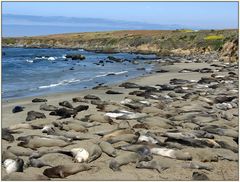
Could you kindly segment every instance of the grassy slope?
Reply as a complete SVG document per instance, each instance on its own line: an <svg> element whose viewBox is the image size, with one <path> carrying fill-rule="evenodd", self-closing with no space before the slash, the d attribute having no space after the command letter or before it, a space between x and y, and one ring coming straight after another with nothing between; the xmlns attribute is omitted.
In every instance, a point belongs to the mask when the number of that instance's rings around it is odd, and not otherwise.
<svg viewBox="0 0 240 182"><path fill-rule="evenodd" d="M83 48L89 50L96 50L110 52L114 51L119 52L133 52L169 54L174 50L178 49L185 50L193 50L196 52L203 49L217 50L222 47L225 42L230 41L234 39L238 39L238 30L208 30L195 32L190 30L176 30L172 31L152 30L147 31L143 30L134 31L130 30L128 31L98 32L86 33L79 33L63 34L44 36L29 37L13 38L3 38L2 43L3 46L12 46L23 45L27 47L43 47L66 48Z"/></svg>

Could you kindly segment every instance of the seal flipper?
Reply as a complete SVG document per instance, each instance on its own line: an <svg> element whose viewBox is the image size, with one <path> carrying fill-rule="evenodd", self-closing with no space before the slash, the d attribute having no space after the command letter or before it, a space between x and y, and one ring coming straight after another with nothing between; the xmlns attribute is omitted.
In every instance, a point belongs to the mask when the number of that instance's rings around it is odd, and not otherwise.
<svg viewBox="0 0 240 182"><path fill-rule="evenodd" d="M61 178L65 178L65 177L62 170L60 168L59 174Z"/></svg>
<svg viewBox="0 0 240 182"><path fill-rule="evenodd" d="M112 160L109 165L109 169L110 168L114 171L121 171L120 166L118 162L114 160Z"/></svg>

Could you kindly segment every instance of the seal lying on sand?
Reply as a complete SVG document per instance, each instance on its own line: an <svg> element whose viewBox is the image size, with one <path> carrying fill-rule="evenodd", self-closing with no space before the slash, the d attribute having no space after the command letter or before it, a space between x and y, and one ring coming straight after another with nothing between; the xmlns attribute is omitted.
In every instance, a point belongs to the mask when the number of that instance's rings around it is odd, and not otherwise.
<svg viewBox="0 0 240 182"><path fill-rule="evenodd" d="M21 124L17 124L9 126L8 129L11 130L26 129L42 129L42 126L38 126L26 123L19 123Z"/></svg>
<svg viewBox="0 0 240 182"><path fill-rule="evenodd" d="M28 162L27 161L27 166L29 166L39 168L46 166L53 167L50 165L45 163L38 159L30 158Z"/></svg>
<svg viewBox="0 0 240 182"><path fill-rule="evenodd" d="M13 142L14 140L14 136L10 133L12 133L12 131L6 128L2 128L2 139L8 141L9 142Z"/></svg>
<svg viewBox="0 0 240 182"><path fill-rule="evenodd" d="M74 162L80 162L78 163L85 162L89 159L89 153L86 149L82 148L74 148L70 150L59 150L56 152L68 155L72 157L74 157Z"/></svg>
<svg viewBox="0 0 240 182"><path fill-rule="evenodd" d="M27 116L26 121L30 121L40 118L46 118L45 114L43 113L38 112L34 111L29 111L27 114Z"/></svg>
<svg viewBox="0 0 240 182"><path fill-rule="evenodd" d="M116 157L117 155L115 148L113 148L113 147L110 143L103 141L99 143L100 148L101 146L102 151L106 153L108 155L112 157Z"/></svg>
<svg viewBox="0 0 240 182"><path fill-rule="evenodd" d="M114 171L121 171L120 166L125 165L130 163L134 163L142 161L148 161L152 160L152 156L146 155L141 155L137 153L133 152L129 152L127 153L126 153L122 155L117 156L116 158L110 161L109 167Z"/></svg>
<svg viewBox="0 0 240 182"><path fill-rule="evenodd" d="M15 160L11 159L7 159L3 162L5 163L3 164L6 169L6 172L9 174L13 172L23 172L23 168L24 162L22 159L18 158Z"/></svg>
<svg viewBox="0 0 240 182"><path fill-rule="evenodd" d="M28 148L34 149L42 147L51 147L55 146L64 147L70 145L71 143L58 139L53 139L44 137L40 137L36 136L38 137L34 137L30 139L29 138L25 138L27 139L23 141L19 143L18 142L18 146L20 146Z"/></svg>
<svg viewBox="0 0 240 182"><path fill-rule="evenodd" d="M44 175L50 178L64 178L71 175L84 171L90 170L92 168L89 165L85 164L74 163L76 164L61 165L50 168L45 169L43 172Z"/></svg>
<svg viewBox="0 0 240 182"><path fill-rule="evenodd" d="M184 168L198 169L202 169L209 170L209 171L213 170L213 166L212 166L209 164L200 162L192 161L191 162L182 164L181 166Z"/></svg>
<svg viewBox="0 0 240 182"><path fill-rule="evenodd" d="M184 152L180 150L176 150L164 148L151 148L151 152L154 154L159 155L166 157L167 157L180 160L191 160L192 158L192 157L188 152Z"/></svg>
<svg viewBox="0 0 240 182"><path fill-rule="evenodd" d="M91 162L95 160L101 156L102 152L101 147L100 149L99 145L95 144L92 144L90 148L88 149L89 155L89 159L86 161L90 163Z"/></svg>
<svg viewBox="0 0 240 182"><path fill-rule="evenodd" d="M27 174L23 172L16 172L9 174L3 177L2 180L13 181L31 181L50 180L49 178L44 175L40 174L31 173L27 173Z"/></svg>
<svg viewBox="0 0 240 182"><path fill-rule="evenodd" d="M169 168L169 167L161 163L160 161L153 160L151 161L147 161L149 162L143 161L142 161L138 163L137 162L136 168L141 168L152 169L156 169L160 174L161 172L162 171Z"/></svg>

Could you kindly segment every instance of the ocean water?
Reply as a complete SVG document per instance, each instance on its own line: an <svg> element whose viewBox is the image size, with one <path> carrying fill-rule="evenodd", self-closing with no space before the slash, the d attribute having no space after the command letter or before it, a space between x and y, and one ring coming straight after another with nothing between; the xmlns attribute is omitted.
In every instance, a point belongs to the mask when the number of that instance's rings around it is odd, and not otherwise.
<svg viewBox="0 0 240 182"><path fill-rule="evenodd" d="M31 96L37 96L52 93L56 93L72 91L78 91L91 88L96 86L100 83L108 84L121 82L130 78L134 78L147 73L152 69L150 64L144 64L145 60L138 60L139 64L133 64L127 61L120 63L115 62L113 63L106 62L108 56L113 56L119 58L131 60L135 59L139 56L147 58L154 59L156 55L146 55L125 53L107 54L91 52L80 49L76 50L64 49L46 49L24 48L2 48L2 98L4 99L21 98ZM86 59L82 61L66 59L66 54L74 54L77 53L84 55ZM104 66L95 64L101 60L104 60ZM137 68L145 68L145 70L140 70Z"/></svg>

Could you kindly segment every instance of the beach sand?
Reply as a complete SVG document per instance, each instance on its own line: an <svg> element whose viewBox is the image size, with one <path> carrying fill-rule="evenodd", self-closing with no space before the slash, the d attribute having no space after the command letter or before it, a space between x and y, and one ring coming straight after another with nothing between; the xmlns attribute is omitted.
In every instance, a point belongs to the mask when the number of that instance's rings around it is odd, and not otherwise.
<svg viewBox="0 0 240 182"><path fill-rule="evenodd" d="M109 168L109 163L113 158L104 153L90 165L97 166L88 171L84 171L64 178L57 178L53 180L192 180L192 172L198 171L207 175L210 180L238 180L238 160L224 160L219 158L218 161L206 162L215 168L211 171L195 169L182 168L181 164L185 162L181 160L173 159L157 155L153 155L153 159L170 165L169 169L163 170L160 174L156 170L148 169L137 169L135 163L121 166L121 171L114 171ZM58 122L63 121L71 121L75 119L69 118L61 120L57 120L58 116L51 116L49 111L43 111L38 108L44 103L33 103L32 99L36 97L31 97L27 98L2 101L2 129L18 123L30 123L36 125L42 125L49 124L54 121ZM47 99L47 104L57 106L60 101L69 101L75 107L81 104L85 105L89 105L89 109L78 113L76 118L82 118L87 115L106 112L102 111L97 111L96 106L90 103L73 102L71 98L78 97L83 97L89 94L98 96L104 101L113 102L119 104L126 97L130 95L128 93L139 89L129 89L117 86L120 84L107 85L109 88L90 89L78 92L54 94L37 97ZM215 67L211 67L209 63L174 63L174 65L161 66L156 64L155 69L159 68L170 71L165 73L154 73L129 80L129 82L135 83L144 86L154 86L158 84L162 84L169 83L170 79L176 78L190 80L198 80L202 77L210 77L212 73L201 73L197 72L179 73L178 71L186 68L191 69L211 68L215 70ZM73 163L72 157L58 153L47 154L40 158L43 161L54 166L64 164L68 164ZM205 152L215 154L218 149L207 147L201 148L197 148L190 146L183 145L183 150L190 153L194 161L199 161L199 153ZM88 128L88 132L80 134L86 136L91 135L97 132L109 131L115 129L120 120L112 119L116 124L103 123L99 126ZM95 135L94 139L78 141L74 141L74 144L64 147L64 149L69 149L79 147L88 148L91 144L101 140L100 136ZM238 117L234 116L231 122L221 119L213 124L225 125L238 133ZM38 119L31 121L26 121L27 112L31 110L41 112L46 115L47 119ZM45 136L46 134L42 133L40 129L18 129L23 133L17 134L13 134L16 140L17 136L35 135L41 135ZM36 174L42 174L45 169L50 167L37 168L29 167L24 170L25 175ZM30 150L28 149L16 146L19 141L9 142L2 139L2 152L6 150L7 146L17 147L17 150ZM24 111L16 113L12 113L12 109L17 105L24 106ZM157 100L136 96L132 96L143 100L147 100L154 105L159 101ZM231 140L231 137L214 134L215 139ZM158 131L165 132L170 129L157 127L149 130L157 132ZM123 92L123 94L114 95L104 93L108 90ZM181 101L182 105L185 103L191 104L200 103L193 100L190 99ZM117 155L121 155L128 152L123 150L117 149ZM128 120L131 126L139 122L135 120ZM2 166L2 178L5 178L7 174ZM190 127L179 127L184 131L190 131ZM27 163L28 156L19 156ZM169 91L164 91L158 94L165 96ZM76 134L81 133L72 130L67 132ZM149 113L150 118L158 114L156 113ZM238 108L232 108L231 112L237 112ZM238 154L226 149L231 155ZM112 110L120 106L118 105L112 105ZM161 109L164 113L169 111L165 108ZM113 146L121 145L122 142L113 144ZM37 150L44 150L47 149L43 147ZM224 75L227 75L227 72L220 72ZM183 94L176 94L179 96L185 95ZM175 103L180 102L176 100Z"/></svg>

